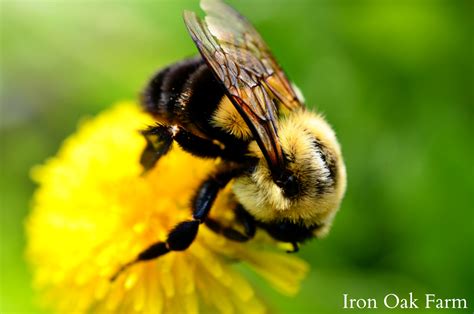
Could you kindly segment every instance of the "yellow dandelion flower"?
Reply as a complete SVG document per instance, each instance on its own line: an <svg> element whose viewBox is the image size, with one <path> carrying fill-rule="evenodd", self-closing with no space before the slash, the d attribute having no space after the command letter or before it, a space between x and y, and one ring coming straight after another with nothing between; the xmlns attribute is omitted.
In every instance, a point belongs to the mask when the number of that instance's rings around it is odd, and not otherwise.
<svg viewBox="0 0 474 314"><path fill-rule="evenodd" d="M44 164L33 169L32 176L39 185L33 200L33 208L26 225L28 241L27 256L33 270L35 288L39 290L41 303L60 313L105 313L110 312L131 313L135 312L150 313L194 313L207 310L229 313L253 313L265 312L265 306L251 286L233 265L237 260L245 263L266 279L282 293L291 295L296 293L308 267L306 263L294 256L271 249L270 240L262 233L247 244L235 243L215 234L203 226L190 248L182 252L172 252L152 261L138 263L127 269L112 283L110 279L120 266L134 259L137 254L154 242L165 239L170 229L178 223L191 217L189 201L197 187L215 166L216 161L199 159L181 150L176 146L145 176L141 176L142 169L138 161L146 142L138 132L154 122L133 103L122 103L95 118L82 123L77 133L66 140L58 154ZM231 197L228 189L220 193L211 213L227 220L233 214L228 210Z"/></svg>

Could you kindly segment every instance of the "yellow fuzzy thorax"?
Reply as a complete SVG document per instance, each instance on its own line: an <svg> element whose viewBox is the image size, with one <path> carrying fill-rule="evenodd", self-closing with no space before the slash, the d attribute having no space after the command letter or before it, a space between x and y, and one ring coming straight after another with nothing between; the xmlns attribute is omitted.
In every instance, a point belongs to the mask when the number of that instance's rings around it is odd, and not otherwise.
<svg viewBox="0 0 474 314"><path fill-rule="evenodd" d="M250 130L244 120L230 100L226 96L221 99L216 111L213 115L211 119L212 125L223 130L232 135L236 137L245 141L251 138L252 134Z"/></svg>
<svg viewBox="0 0 474 314"><path fill-rule="evenodd" d="M66 140L57 155L32 171L33 178L39 185L33 200L33 208L26 225L28 243L27 258L33 271L35 288L40 292L40 302L59 313L161 313L195 313L209 309L221 312L257 313L267 311L249 283L228 261L240 260L269 281L282 293L293 294L297 292L301 281L308 269L307 264L295 257L268 249L270 241L262 234L248 244L235 243L216 235L202 226L195 242L184 252L168 254L156 260L137 264L127 270L114 282L109 281L110 276L122 265L131 260L142 250L158 240L164 240L169 230L179 222L191 217L189 205L193 192L219 161L197 159L175 146L149 174L141 176L142 169L138 158L146 144L138 131L153 123L150 117L140 112L138 106L132 103L121 103L110 110L82 123L77 133ZM232 216L230 210L230 186L218 198L212 212L213 216L225 219Z"/></svg>

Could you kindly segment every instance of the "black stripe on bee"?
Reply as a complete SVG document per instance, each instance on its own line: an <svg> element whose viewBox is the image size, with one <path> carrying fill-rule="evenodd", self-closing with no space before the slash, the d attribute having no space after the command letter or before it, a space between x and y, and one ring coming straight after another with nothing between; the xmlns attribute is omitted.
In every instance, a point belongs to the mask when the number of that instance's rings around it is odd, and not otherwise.
<svg viewBox="0 0 474 314"><path fill-rule="evenodd" d="M179 100L186 106L186 110L190 119L195 123L200 130L208 134L210 130L209 120L221 100L224 96L224 90L214 76L210 69L206 64L202 64L190 75L184 86Z"/></svg>
<svg viewBox="0 0 474 314"><path fill-rule="evenodd" d="M152 78L142 94L142 104L145 110L153 115L158 116L167 120L173 122L176 114L179 114L179 104L177 101L190 77L204 62L201 57L195 57L174 64L160 71Z"/></svg>
<svg viewBox="0 0 474 314"><path fill-rule="evenodd" d="M214 113L225 95L224 87L218 82L207 64L203 64L194 72L190 76L184 87L180 97L180 101L185 104L189 122L191 122L202 132L210 137L219 141L224 144L227 148L236 151L232 154L242 154L242 157L247 151L248 143L241 140L219 128L212 125L210 121Z"/></svg>

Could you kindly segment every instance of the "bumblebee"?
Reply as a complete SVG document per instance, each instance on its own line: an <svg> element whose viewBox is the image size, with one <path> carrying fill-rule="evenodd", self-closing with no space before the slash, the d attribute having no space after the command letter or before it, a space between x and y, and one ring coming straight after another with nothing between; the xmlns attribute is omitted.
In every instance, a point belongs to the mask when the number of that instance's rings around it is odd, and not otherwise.
<svg viewBox="0 0 474 314"><path fill-rule="evenodd" d="M191 37L199 50L200 56L184 60L159 71L150 81L142 95L143 108L155 118L158 123L142 132L147 144L140 161L146 171L151 169L175 142L186 151L201 158L220 158L217 168L200 186L192 199L192 219L180 223L171 230L166 241L155 243L140 253L135 260L123 266L121 270L136 262L154 259L171 251L183 251L191 245L201 224L231 240L243 242L251 239L260 227L276 240L291 243L294 252L298 251L298 244L314 237L320 237L327 233L341 202L346 186L346 175L340 147L333 130L321 115L307 109L298 89L292 85L259 34L247 20L232 8L220 0L202 0L201 6L207 15L203 21L193 12L184 11L184 21ZM236 219L243 227L242 232L222 224L208 215L219 192L228 184L232 184L232 192L239 204L235 209Z"/></svg>

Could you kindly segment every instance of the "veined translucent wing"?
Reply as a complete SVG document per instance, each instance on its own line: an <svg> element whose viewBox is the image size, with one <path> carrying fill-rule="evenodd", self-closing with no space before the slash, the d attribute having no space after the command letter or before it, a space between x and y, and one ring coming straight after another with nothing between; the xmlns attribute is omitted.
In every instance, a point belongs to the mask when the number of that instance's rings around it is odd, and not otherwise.
<svg viewBox="0 0 474 314"><path fill-rule="evenodd" d="M220 0L203 0L200 5L207 14L203 21L193 12L184 12L184 19L189 32L201 54L216 76L222 82L228 96L251 130L274 175L277 175L279 170L284 168L285 159L278 139L278 113L284 111L291 111L303 106L285 75L283 71L273 57L269 49L255 28L242 16L232 8Z"/></svg>

